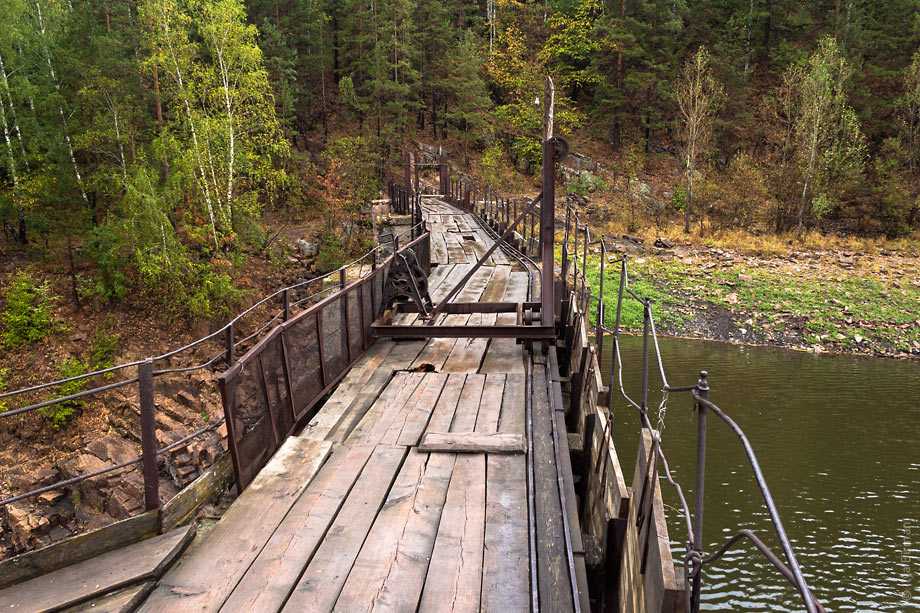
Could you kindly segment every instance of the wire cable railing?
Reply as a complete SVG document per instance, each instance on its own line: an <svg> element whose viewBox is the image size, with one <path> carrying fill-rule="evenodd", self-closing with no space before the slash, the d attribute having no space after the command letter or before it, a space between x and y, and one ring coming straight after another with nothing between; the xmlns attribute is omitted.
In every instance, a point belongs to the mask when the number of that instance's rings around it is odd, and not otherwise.
<svg viewBox="0 0 920 613"><path fill-rule="evenodd" d="M154 378L185 373L212 367L222 363L228 368L235 363L237 352L296 314L297 309L304 310L318 301L345 288L349 280L360 279L376 270L384 250L399 250L399 240L407 236L414 240L426 232L418 195L410 189L392 183L388 186L397 213L411 214L412 225L355 259L327 273L286 286L260 299L211 333L157 356L125 363L66 378L0 393L0 400L25 397L53 388L90 380L95 377L107 377L136 368L135 374L114 382L63 395L57 395L0 412L0 421L56 405L76 402L124 387L138 384L143 455L133 459L0 500L0 507L138 464L144 463L145 499L146 511L159 507L158 480L155 457L173 450L197 437L216 430L226 421L222 418L161 449L156 449ZM185 355L193 358L192 350L214 341L222 347L204 360L193 364L156 369L155 365ZM237 331L244 321L255 328L243 338L237 338ZM250 321L268 308L267 320L262 323ZM282 303L273 309L269 306L274 302Z"/></svg>
<svg viewBox="0 0 920 613"><path fill-rule="evenodd" d="M590 316L592 308L596 319L594 330L598 356L607 336L612 343L607 398L607 426L602 436L605 446L612 435L615 389L619 396L640 413L641 427L651 435L652 447L647 458L646 475L652 474L652 488L657 484L659 461L664 471L665 480L674 488L680 504L679 512L686 532L684 565L687 612L699 612L703 568L720 560L723 554L740 541L746 538L798 591L808 613L824 612L823 608L808 586L752 446L740 426L708 398L710 390L707 371L701 371L696 385L672 386L668 381L659 345L650 299L640 295L630 287L626 256L616 259L608 250L604 235L593 242L590 229L571 206L567 206L561 255L563 280L574 292L578 318ZM724 422L740 440L786 561L782 561L752 530L742 529L711 555L705 556L703 550L703 514L707 419L709 412ZM697 416L697 468L693 514L681 487L673 477L662 445L663 411L670 393L690 393ZM626 392L623 382L623 362L620 349L621 318L625 301L637 301L643 308L641 398L636 400ZM649 361L653 356L661 378L664 397L659 409L659 424L653 425L649 415L648 397L649 383ZM619 284L613 327L607 327L604 285L607 274L612 266L619 269ZM588 280L588 254L593 245L599 252L598 296L592 293ZM643 488L638 494L640 505L650 505L652 495ZM600 471L600 463L594 469Z"/></svg>

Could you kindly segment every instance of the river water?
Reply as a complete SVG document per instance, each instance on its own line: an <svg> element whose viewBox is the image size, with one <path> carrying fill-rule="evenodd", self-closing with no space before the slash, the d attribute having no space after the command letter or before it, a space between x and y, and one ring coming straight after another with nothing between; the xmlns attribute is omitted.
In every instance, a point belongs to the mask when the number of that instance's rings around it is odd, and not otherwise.
<svg viewBox="0 0 920 613"><path fill-rule="evenodd" d="M710 398L742 427L752 443L806 578L821 602L831 611L920 611L920 363L867 357L818 355L772 348L739 346L714 342L661 338L660 344L666 375L672 386L694 384L701 369L709 371ZM739 441L722 421L710 414L708 425L704 550L711 554L741 528L753 529L782 559L782 553ZM709 610L786 611L804 610L797 592L745 539L704 571L702 607ZM671 394L666 405L662 447L692 509L695 477L696 423L688 394ZM614 409L615 441L627 484L631 485L638 438L638 412L617 396ZM623 378L628 395L640 398L642 337L622 337ZM666 509L675 559L683 559L687 532L675 511ZM662 381L652 358L649 402L651 422L657 421ZM661 480L666 505L679 506L670 485ZM602 366L606 378L611 344L608 339Z"/></svg>

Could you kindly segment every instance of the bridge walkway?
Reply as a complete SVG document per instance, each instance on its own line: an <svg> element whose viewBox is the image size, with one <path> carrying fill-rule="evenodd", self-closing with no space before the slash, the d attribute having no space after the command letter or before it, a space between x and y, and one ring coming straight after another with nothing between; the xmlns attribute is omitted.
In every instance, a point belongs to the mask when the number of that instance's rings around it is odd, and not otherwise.
<svg viewBox="0 0 920 613"><path fill-rule="evenodd" d="M552 388L543 354L531 355L512 339L378 340L358 361L305 430L290 438L217 523L197 538L139 608L146 611L528 611L534 599L545 611L587 610L586 592L573 571L572 546L566 535L558 458L569 459L554 447ZM436 304L469 270L492 242L473 216L439 201L426 200L423 206L431 236L432 271L429 288ZM536 280L521 264L497 250L457 296L456 301L524 301ZM517 314L443 314L449 324L491 324ZM417 315L399 314L400 323L413 323Z"/></svg>

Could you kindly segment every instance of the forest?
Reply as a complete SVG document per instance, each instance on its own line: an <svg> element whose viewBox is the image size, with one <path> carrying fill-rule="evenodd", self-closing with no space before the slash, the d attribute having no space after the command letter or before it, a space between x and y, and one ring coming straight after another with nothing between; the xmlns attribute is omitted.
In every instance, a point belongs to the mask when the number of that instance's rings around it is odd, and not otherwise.
<svg viewBox="0 0 920 613"><path fill-rule="evenodd" d="M73 297L115 301L141 294L174 315L208 318L224 315L239 296L232 270L248 254L261 252L272 240L268 217L276 213L315 221L323 229L320 246L331 264L368 246L358 211L381 192L384 165L396 162L402 148L415 139L442 144L499 190L515 190L537 171L540 152L540 97L547 74L556 82L556 129L590 152L600 151L607 176L577 176L569 191L607 191L630 230L653 221L651 212L636 208L639 181L664 163L677 173L665 205L689 233L729 227L753 233L837 232L891 238L915 236L920 220L920 0L542 0L2 0L0 7L0 215L7 252L70 266ZM17 277L27 301L42 293L42 286Z"/></svg>

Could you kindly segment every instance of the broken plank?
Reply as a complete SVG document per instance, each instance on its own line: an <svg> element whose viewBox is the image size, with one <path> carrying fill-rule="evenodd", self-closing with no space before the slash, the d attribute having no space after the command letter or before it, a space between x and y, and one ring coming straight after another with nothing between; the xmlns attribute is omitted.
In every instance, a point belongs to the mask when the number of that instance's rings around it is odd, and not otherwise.
<svg viewBox="0 0 920 613"><path fill-rule="evenodd" d="M332 610L356 558L406 454L407 447L377 446L322 542L287 601L283 610L302 612L306 611L327 612Z"/></svg>
<svg viewBox="0 0 920 613"><path fill-rule="evenodd" d="M381 610L415 611L421 595L456 456L440 454L432 456L411 450L366 540L335 605L335 610L347 612Z"/></svg>
<svg viewBox="0 0 920 613"><path fill-rule="evenodd" d="M155 581L147 581L102 596L73 607L65 609L66 613L129 613L135 610L155 586Z"/></svg>
<svg viewBox="0 0 920 613"><path fill-rule="evenodd" d="M468 453L519 454L526 452L524 437L519 434L488 432L490 433L468 432L427 432L418 447L419 451L428 452Z"/></svg>
<svg viewBox="0 0 920 613"><path fill-rule="evenodd" d="M422 613L433 612L470 612L479 611L482 582L485 516L485 456L481 454L457 456L418 611Z"/></svg>
<svg viewBox="0 0 920 613"><path fill-rule="evenodd" d="M140 610L170 612L176 610L217 611L270 538L274 531L317 473L328 455L332 446L330 442L290 436L282 446L208 534L197 540L176 567L166 574Z"/></svg>
<svg viewBox="0 0 920 613"><path fill-rule="evenodd" d="M229 613L239 611L277 611L282 607L290 592L321 542L356 480L364 469L373 449L369 446L353 446L342 445L336 447L322 469L279 526L225 603L221 610Z"/></svg>
<svg viewBox="0 0 920 613"><path fill-rule="evenodd" d="M54 611L74 606L86 601L133 584L159 578L191 541L196 533L192 526L181 528L61 569L16 585L0 591L0 609L7 611L30 611L35 612Z"/></svg>

